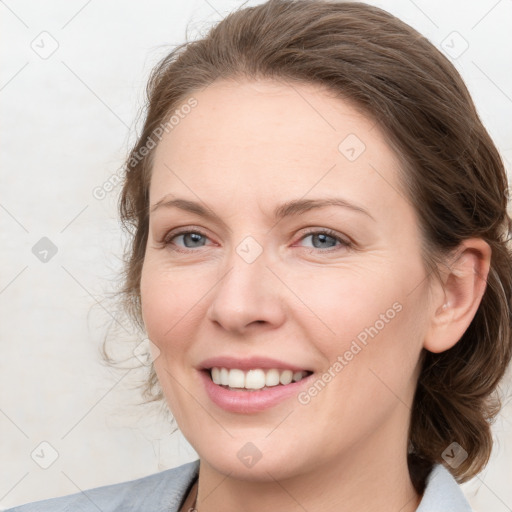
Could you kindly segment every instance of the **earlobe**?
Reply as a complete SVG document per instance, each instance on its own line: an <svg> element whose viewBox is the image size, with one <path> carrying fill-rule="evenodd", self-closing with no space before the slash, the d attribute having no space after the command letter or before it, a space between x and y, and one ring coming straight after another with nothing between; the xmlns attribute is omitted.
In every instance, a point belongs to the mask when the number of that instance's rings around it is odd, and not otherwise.
<svg viewBox="0 0 512 512"><path fill-rule="evenodd" d="M468 239L461 243L443 272L443 282L438 284L440 291L437 295L438 299L433 305L429 328L424 341L424 348L437 354L453 347L460 339L471 323L477 311L486 288L487 277L489 272L491 256L491 248L483 239Z"/></svg>

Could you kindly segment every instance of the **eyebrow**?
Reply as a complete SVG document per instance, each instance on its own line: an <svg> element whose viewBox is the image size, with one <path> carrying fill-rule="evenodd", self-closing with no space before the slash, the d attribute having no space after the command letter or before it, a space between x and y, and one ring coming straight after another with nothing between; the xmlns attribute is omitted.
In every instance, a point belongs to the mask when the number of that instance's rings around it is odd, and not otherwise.
<svg viewBox="0 0 512 512"><path fill-rule="evenodd" d="M365 215L375 221L375 219L366 209L359 205L354 204L342 198L336 197L331 198L313 199L298 199L288 201L276 207L273 213L274 220L280 220L286 217L295 216L299 215L311 210L332 206L336 206L348 209ZM220 223L225 225L223 221L212 211L208 208L197 202L180 198L172 199L168 200L164 197L150 208L152 213L161 208L177 208Z"/></svg>

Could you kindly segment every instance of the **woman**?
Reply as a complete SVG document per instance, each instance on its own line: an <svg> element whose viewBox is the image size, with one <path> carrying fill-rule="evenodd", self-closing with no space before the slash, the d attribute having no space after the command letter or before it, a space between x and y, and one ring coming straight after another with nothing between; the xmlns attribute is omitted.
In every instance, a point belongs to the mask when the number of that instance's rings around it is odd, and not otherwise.
<svg viewBox="0 0 512 512"><path fill-rule="evenodd" d="M457 484L475 476L487 463L492 445L490 423L500 408L494 393L512 357L512 254L509 245L512 223L507 213L507 180L500 157L478 117L467 89L452 64L421 35L389 14L366 4L271 0L264 4L232 13L201 40L180 46L155 68L148 87L148 110L143 132L129 156L120 205L121 218L133 236L126 262L123 303L151 341L154 368L146 388L166 401L181 430L198 454L200 460L147 477L12 509L21 511L78 510L212 511L293 510L466 511L471 509Z"/></svg>

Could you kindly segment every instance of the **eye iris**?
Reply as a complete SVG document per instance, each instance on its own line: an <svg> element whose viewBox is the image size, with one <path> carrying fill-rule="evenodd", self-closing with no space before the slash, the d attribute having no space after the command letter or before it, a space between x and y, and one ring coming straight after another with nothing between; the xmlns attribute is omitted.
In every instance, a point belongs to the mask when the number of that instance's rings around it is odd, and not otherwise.
<svg viewBox="0 0 512 512"><path fill-rule="evenodd" d="M188 233L184 235L183 236L184 243L188 236L191 240L192 238L192 244L197 243L195 242L200 242L202 237L204 236L199 233ZM188 246L185 242L185 244L188 248Z"/></svg>
<svg viewBox="0 0 512 512"><path fill-rule="evenodd" d="M331 236L330 236L326 234L320 233L318 234L313 234L312 236L312 240L320 240L320 244L324 244L325 243L327 239L331 239L334 243L328 247L333 247L336 243L336 239ZM317 248L322 248L325 246L317 247L315 243L314 242L313 245Z"/></svg>

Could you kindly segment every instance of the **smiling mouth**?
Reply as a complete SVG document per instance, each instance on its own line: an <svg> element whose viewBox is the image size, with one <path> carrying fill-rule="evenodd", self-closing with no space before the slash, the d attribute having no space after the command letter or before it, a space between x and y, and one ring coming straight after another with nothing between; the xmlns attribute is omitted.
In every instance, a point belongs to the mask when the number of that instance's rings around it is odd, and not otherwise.
<svg viewBox="0 0 512 512"><path fill-rule="evenodd" d="M204 370L215 384L226 389L237 391L255 391L269 389L277 387L286 386L294 382L298 382L312 374L313 372L305 370L301 371L294 371L287 369L277 369L279 368L266 369L256 368L248 370L244 370L235 368L214 367Z"/></svg>

